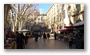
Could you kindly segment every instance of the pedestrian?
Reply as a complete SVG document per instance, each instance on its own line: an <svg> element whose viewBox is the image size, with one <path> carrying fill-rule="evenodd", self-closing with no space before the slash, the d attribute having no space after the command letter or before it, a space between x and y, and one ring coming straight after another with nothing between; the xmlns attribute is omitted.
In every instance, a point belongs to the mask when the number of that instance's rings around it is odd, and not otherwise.
<svg viewBox="0 0 90 55"><path fill-rule="evenodd" d="M56 36L57 36L55 31L54 36L54 40L56 40Z"/></svg>
<svg viewBox="0 0 90 55"><path fill-rule="evenodd" d="M24 49L25 47L25 38L22 32L21 32L20 36L22 37L22 42L23 40L22 45Z"/></svg>
<svg viewBox="0 0 90 55"><path fill-rule="evenodd" d="M78 35L77 33L76 44L76 49L80 49L83 48L81 47L85 45L82 44L83 40L82 42L83 38L81 37L82 35L80 32Z"/></svg>
<svg viewBox="0 0 90 55"><path fill-rule="evenodd" d="M48 32L47 34L48 40L50 38L50 34Z"/></svg>
<svg viewBox="0 0 90 55"><path fill-rule="evenodd" d="M81 49L84 49L84 36L82 36L81 43Z"/></svg>
<svg viewBox="0 0 90 55"><path fill-rule="evenodd" d="M42 35L41 31L39 35L40 37L41 40Z"/></svg>
<svg viewBox="0 0 90 55"><path fill-rule="evenodd" d="M44 33L43 35L44 43L46 39L46 33Z"/></svg>
<svg viewBox="0 0 90 55"><path fill-rule="evenodd" d="M73 38L72 40L73 36L71 32L68 38L69 42L69 48L72 48L72 42Z"/></svg>
<svg viewBox="0 0 90 55"><path fill-rule="evenodd" d="M23 40L21 36L20 37L20 33L16 32L16 37L17 49L23 49Z"/></svg>
<svg viewBox="0 0 90 55"><path fill-rule="evenodd" d="M82 29L81 32L81 49L84 49L84 29Z"/></svg>
<svg viewBox="0 0 90 55"><path fill-rule="evenodd" d="M62 35L60 35L59 33L59 38L61 42L61 40Z"/></svg>
<svg viewBox="0 0 90 55"><path fill-rule="evenodd" d="M25 44L27 44L28 40L28 33L26 31L25 38Z"/></svg>
<svg viewBox="0 0 90 55"><path fill-rule="evenodd" d="M37 32L35 34L35 42L38 42L38 38L39 36Z"/></svg>
<svg viewBox="0 0 90 55"><path fill-rule="evenodd" d="M41 33L39 33L41 32L37 33L39 38L41 39L41 35L40 37Z"/></svg>

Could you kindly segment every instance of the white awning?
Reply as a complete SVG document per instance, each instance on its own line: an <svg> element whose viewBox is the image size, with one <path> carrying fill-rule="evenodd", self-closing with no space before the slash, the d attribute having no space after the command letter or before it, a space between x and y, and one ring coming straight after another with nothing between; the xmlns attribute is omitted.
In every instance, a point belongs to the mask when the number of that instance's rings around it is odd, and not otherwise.
<svg viewBox="0 0 90 55"><path fill-rule="evenodd" d="M22 29L24 30L20 30L23 31L30 31L26 29Z"/></svg>
<svg viewBox="0 0 90 55"><path fill-rule="evenodd" d="M77 26L85 24L84 23L84 21L80 21L82 22L79 22L73 25L73 26Z"/></svg>

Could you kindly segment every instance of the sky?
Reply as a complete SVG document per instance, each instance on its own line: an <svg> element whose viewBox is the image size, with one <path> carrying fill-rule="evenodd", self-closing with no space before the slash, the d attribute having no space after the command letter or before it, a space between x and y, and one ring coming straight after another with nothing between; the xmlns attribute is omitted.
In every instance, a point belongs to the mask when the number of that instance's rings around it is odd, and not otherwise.
<svg viewBox="0 0 90 55"><path fill-rule="evenodd" d="M40 13L43 14L45 14L48 10L52 4L39 4ZM23 6L23 4L20 5Z"/></svg>
<svg viewBox="0 0 90 55"><path fill-rule="evenodd" d="M39 4L40 12L43 14L45 14L48 10L52 4Z"/></svg>

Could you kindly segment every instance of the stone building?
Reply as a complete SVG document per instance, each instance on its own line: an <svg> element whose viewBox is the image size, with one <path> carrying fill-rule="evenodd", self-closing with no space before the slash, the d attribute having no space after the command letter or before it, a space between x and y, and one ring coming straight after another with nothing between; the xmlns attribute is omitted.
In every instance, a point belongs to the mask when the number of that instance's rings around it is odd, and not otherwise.
<svg viewBox="0 0 90 55"><path fill-rule="evenodd" d="M69 23L69 26L71 26L76 23L82 21L84 21L84 4L67 4L68 15L67 13L68 17Z"/></svg>
<svg viewBox="0 0 90 55"><path fill-rule="evenodd" d="M71 26L76 23L80 21L83 21L84 19L84 4L52 4L48 11L46 12L47 16L43 18L46 18L46 23L48 27L48 29L51 29L51 33L53 30L58 30L64 28L64 26Z"/></svg>

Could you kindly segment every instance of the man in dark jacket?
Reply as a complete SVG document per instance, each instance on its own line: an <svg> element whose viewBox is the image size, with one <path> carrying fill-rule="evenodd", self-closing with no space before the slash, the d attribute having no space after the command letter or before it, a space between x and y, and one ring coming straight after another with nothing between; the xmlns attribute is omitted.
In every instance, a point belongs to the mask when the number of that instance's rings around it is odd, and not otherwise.
<svg viewBox="0 0 90 55"><path fill-rule="evenodd" d="M16 32L17 36L16 36L17 48L18 49L23 49L23 40L21 36L20 37L20 33Z"/></svg>
<svg viewBox="0 0 90 55"><path fill-rule="evenodd" d="M56 31L54 34L54 38L56 41Z"/></svg>
<svg viewBox="0 0 90 55"><path fill-rule="evenodd" d="M47 36L49 40L50 37L50 34L48 32Z"/></svg>
<svg viewBox="0 0 90 55"><path fill-rule="evenodd" d="M43 35L44 42L46 38L47 38L45 32Z"/></svg>
<svg viewBox="0 0 90 55"><path fill-rule="evenodd" d="M22 32L20 35L22 39L22 43L24 49L25 47L25 37Z"/></svg>
<svg viewBox="0 0 90 55"><path fill-rule="evenodd" d="M37 32L35 34L35 42L39 41L38 40L38 38L39 36Z"/></svg>
<svg viewBox="0 0 90 55"><path fill-rule="evenodd" d="M26 33L25 36L25 44L27 44L28 40L28 33Z"/></svg>

